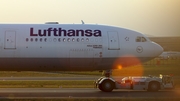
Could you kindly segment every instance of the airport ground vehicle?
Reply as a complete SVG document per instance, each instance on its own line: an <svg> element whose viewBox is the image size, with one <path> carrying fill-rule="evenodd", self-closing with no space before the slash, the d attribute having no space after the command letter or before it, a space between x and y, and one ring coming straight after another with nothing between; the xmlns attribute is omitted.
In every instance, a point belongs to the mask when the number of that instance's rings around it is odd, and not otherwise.
<svg viewBox="0 0 180 101"><path fill-rule="evenodd" d="M173 77L169 75L160 75L159 77L153 76L135 76L125 77L120 80L122 81L116 80L114 78L106 76L104 77L99 78L96 82L95 80L95 87L100 89L102 91L106 92L110 92L114 89L124 89L141 90L154 91L154 92L159 90L166 89L170 89L174 88L174 84Z"/></svg>

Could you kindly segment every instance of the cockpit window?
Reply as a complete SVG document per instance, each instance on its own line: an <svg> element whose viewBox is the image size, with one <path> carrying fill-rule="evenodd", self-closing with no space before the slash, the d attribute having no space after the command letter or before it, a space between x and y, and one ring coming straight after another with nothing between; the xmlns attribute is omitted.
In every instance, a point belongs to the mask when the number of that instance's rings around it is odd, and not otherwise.
<svg viewBox="0 0 180 101"><path fill-rule="evenodd" d="M137 37L136 40L136 42L141 42L141 37Z"/></svg>
<svg viewBox="0 0 180 101"><path fill-rule="evenodd" d="M144 37L137 36L139 37L136 38L136 42L146 42L148 40Z"/></svg>
<svg viewBox="0 0 180 101"><path fill-rule="evenodd" d="M145 37L142 37L142 42L146 42L147 41Z"/></svg>

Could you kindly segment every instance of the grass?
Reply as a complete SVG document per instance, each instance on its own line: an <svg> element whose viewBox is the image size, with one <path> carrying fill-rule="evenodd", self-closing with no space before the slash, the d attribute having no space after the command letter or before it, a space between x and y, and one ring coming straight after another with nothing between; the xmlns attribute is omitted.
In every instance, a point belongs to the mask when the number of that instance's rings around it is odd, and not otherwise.
<svg viewBox="0 0 180 101"><path fill-rule="evenodd" d="M94 81L89 80L87 81L0 81L0 88L94 88ZM175 88L180 88L180 80L178 79L174 79L175 85L176 83Z"/></svg>
<svg viewBox="0 0 180 101"><path fill-rule="evenodd" d="M92 88L94 87L93 82L95 81L86 80L88 81L68 81L64 80L66 81L0 81L0 88Z"/></svg>
<svg viewBox="0 0 180 101"><path fill-rule="evenodd" d="M18 72L14 71L0 71L0 77L72 77L77 76L75 77L80 76L85 76L83 75L93 76L101 76L101 73L98 71L83 72L85 71L80 72L76 72L70 71L72 72L67 71L69 72L63 71L59 71L55 72L55 71L39 72L25 71Z"/></svg>

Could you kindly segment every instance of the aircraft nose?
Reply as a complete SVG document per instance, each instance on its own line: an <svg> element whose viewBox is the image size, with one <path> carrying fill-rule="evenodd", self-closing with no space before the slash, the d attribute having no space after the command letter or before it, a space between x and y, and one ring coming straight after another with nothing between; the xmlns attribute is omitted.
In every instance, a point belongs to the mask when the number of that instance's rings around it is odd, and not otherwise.
<svg viewBox="0 0 180 101"><path fill-rule="evenodd" d="M162 55L162 53L164 50L160 45L154 42L152 42L154 45L154 50L153 48L155 56L159 56L161 53Z"/></svg>

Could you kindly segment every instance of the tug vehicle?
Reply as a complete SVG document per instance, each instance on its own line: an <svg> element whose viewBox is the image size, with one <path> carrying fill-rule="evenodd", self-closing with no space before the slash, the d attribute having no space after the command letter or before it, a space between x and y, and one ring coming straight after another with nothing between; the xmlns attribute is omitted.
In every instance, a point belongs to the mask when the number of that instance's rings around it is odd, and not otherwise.
<svg viewBox="0 0 180 101"><path fill-rule="evenodd" d="M119 82L119 80L115 80L114 78L106 76L104 77L99 78L96 82L95 80L95 88L99 88L101 91L106 92L110 92L114 90L112 89L124 89L141 90L145 90L154 92L157 91L164 89L172 89L174 88L174 84L173 77L170 75L160 75L159 77L153 76L131 76L122 78Z"/></svg>

